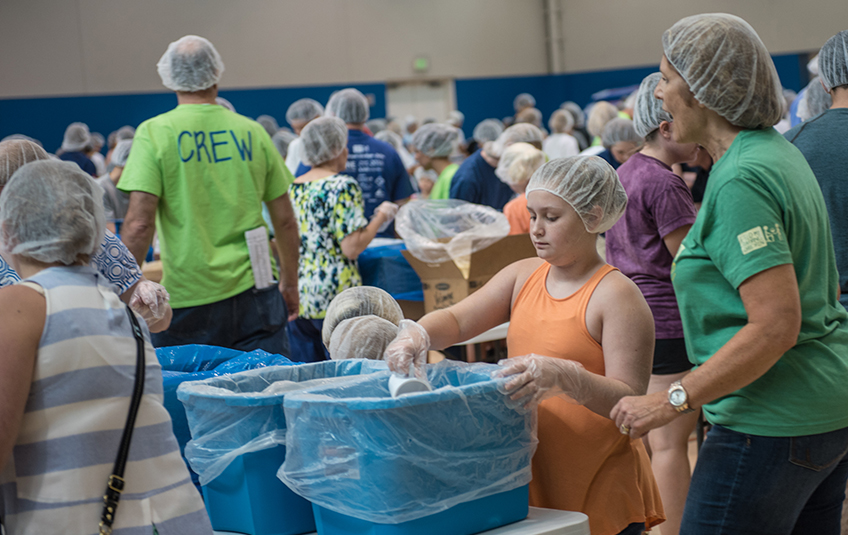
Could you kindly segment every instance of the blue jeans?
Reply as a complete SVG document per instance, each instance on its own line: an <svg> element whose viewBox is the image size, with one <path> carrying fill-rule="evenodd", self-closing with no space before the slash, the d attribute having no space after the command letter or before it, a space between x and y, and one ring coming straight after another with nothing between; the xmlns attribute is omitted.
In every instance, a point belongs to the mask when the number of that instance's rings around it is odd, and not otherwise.
<svg viewBox="0 0 848 535"><path fill-rule="evenodd" d="M328 350L323 346L322 331L324 320L320 319L309 319L299 317L287 325L288 333L291 346L291 355L288 356L292 361L308 363L329 360L330 356Z"/></svg>
<svg viewBox="0 0 848 535"><path fill-rule="evenodd" d="M253 288L235 296L210 304L193 307L174 309L172 322L166 331L152 334L153 346L160 347L193 344L202 344L247 351L261 349L271 353L289 356L290 348L286 331L287 315L286 305L276 285L260 290Z"/></svg>
<svg viewBox="0 0 848 535"><path fill-rule="evenodd" d="M822 434L796 437L766 437L742 434L716 424L709 432L699 454L684 511L680 533L691 535L763 534L770 535L793 534L839 535L841 513L848 473L848 428Z"/></svg>

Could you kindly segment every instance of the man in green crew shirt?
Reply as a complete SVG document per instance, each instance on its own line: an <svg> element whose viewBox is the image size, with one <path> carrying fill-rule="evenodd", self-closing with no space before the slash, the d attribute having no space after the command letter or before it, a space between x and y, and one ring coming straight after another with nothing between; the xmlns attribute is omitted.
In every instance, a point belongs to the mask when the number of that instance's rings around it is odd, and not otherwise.
<svg viewBox="0 0 848 535"><path fill-rule="evenodd" d="M170 294L174 317L169 329L152 337L156 347L197 343L247 350L261 349L288 356L289 346L286 330L287 310L296 316L298 309L297 271L299 237L288 191L293 179L263 126L216 104L217 84L225 67L211 42L201 37L186 36L171 44L157 66L164 85L177 93L177 108L141 123L135 135L132 152L117 187L131 195L121 237L140 264L158 227L164 276L162 282ZM268 265L276 276L273 256L254 253L253 265L245 233L260 228L258 242L265 242L267 228L262 216L262 202L269 208L280 259L279 286L271 283Z"/></svg>
<svg viewBox="0 0 848 535"><path fill-rule="evenodd" d="M430 193L430 199L449 199L451 181L460 165L452 163L449 158L459 140L460 131L453 126L447 124L433 123L419 128L413 135L411 144L415 149L415 158L422 167L427 170L433 170L438 173L438 177Z"/></svg>

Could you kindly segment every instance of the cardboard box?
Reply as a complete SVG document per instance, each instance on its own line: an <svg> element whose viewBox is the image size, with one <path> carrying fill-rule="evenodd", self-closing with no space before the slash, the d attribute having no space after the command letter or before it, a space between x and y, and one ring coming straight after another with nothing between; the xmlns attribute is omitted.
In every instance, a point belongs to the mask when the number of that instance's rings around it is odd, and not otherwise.
<svg viewBox="0 0 848 535"><path fill-rule="evenodd" d="M156 260L152 262L145 262L142 267L142 273L147 279L157 283L161 281L163 273L162 263L160 260Z"/></svg>
<svg viewBox="0 0 848 535"><path fill-rule="evenodd" d="M424 296L424 311L429 312L445 308L457 303L481 287L498 272L508 265L518 260L537 256L528 234L508 236L486 248L471 254L467 278L453 261L437 263L428 263L420 261L407 251L401 252L421 279Z"/></svg>

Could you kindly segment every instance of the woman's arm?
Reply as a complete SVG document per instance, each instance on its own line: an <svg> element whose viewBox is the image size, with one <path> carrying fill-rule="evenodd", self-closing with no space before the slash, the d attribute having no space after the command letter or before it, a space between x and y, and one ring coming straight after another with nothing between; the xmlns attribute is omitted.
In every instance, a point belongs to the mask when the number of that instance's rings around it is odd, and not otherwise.
<svg viewBox="0 0 848 535"><path fill-rule="evenodd" d="M344 256L351 260L356 260L360 254L364 251L376 235L380 227L387 219L386 215L375 210L374 216L368 224L368 225L357 230L346 236L342 240L340 244Z"/></svg>
<svg viewBox="0 0 848 535"><path fill-rule="evenodd" d="M675 229L662 238L665 245L673 258L676 255L683 240L688 233L692 225L688 224Z"/></svg>
<svg viewBox="0 0 848 535"><path fill-rule="evenodd" d="M7 464L17 439L32 381L37 352L45 321L46 305L44 298L32 289L15 285L0 290L0 369L0 468Z"/></svg>
<svg viewBox="0 0 848 535"><path fill-rule="evenodd" d="M782 356L797 343L802 317L799 292L793 264L785 264L765 270L746 279L739 287L740 296L748 316L748 323L741 329L705 363L685 377L681 383L686 390L690 407L695 408L750 384L766 373ZM668 401L666 392L658 392L648 396L625 398L615 407L611 415L619 425L627 425L632 429L631 436L638 437L673 420L678 414Z"/></svg>

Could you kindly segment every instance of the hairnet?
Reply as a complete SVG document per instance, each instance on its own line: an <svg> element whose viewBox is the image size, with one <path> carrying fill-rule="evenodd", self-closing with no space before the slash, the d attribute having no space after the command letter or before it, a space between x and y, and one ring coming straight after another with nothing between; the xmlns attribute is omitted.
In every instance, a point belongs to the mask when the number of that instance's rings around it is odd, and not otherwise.
<svg viewBox="0 0 848 535"><path fill-rule="evenodd" d="M599 101L593 105L588 115L587 128L589 134L596 137L600 137L606 124L610 121L618 117L618 109L613 105L606 101Z"/></svg>
<svg viewBox="0 0 848 535"><path fill-rule="evenodd" d="M235 107L234 106L230 101L225 98L220 96L216 96L216 104L217 104L235 113L236 111Z"/></svg>
<svg viewBox="0 0 848 535"><path fill-rule="evenodd" d="M526 108L516 114L514 121L514 123L527 123L532 124L540 128L542 127L542 115L541 111L535 108Z"/></svg>
<svg viewBox="0 0 848 535"><path fill-rule="evenodd" d="M80 122L73 122L66 129L61 146L62 150L69 152L82 151L85 147L89 145L91 141L91 137L88 126L84 123Z"/></svg>
<svg viewBox="0 0 848 535"><path fill-rule="evenodd" d="M496 140L504 130L503 123L497 119L485 119L476 125L473 131L473 138L481 147L485 142Z"/></svg>
<svg viewBox="0 0 848 535"><path fill-rule="evenodd" d="M30 162L16 171L0 195L0 247L11 254L19 255L45 263L58 262L67 265L75 263L81 254L92 255L103 239L105 228L105 217L102 201L103 189L75 163L53 160Z"/></svg>
<svg viewBox="0 0 848 535"><path fill-rule="evenodd" d="M331 117L338 117L346 123L353 124L358 124L365 123L369 118L369 104L367 99L359 90L352 88L348 88L337 92L331 96L326 106L325 115Z"/></svg>
<svg viewBox="0 0 848 535"><path fill-rule="evenodd" d="M125 167L129 156L133 140L132 139L119 141L113 150L110 162L117 167Z"/></svg>
<svg viewBox="0 0 848 535"><path fill-rule="evenodd" d="M0 191L6 185L13 174L26 163L39 160L49 160L50 156L41 146L31 141L20 139L8 140L4 139L0 144Z"/></svg>
<svg viewBox="0 0 848 535"><path fill-rule="evenodd" d="M682 77L698 101L736 126L752 129L774 126L782 119L784 105L781 86L770 54L752 27L741 18L726 13L696 15L683 18L663 33L662 40L664 52L668 61Z"/></svg>
<svg viewBox="0 0 848 535"><path fill-rule="evenodd" d="M387 143L391 145L396 151L403 147L403 141L400 135L390 130L386 129L379 132L374 135L374 138Z"/></svg>
<svg viewBox="0 0 848 535"><path fill-rule="evenodd" d="M435 118L433 117L427 117L423 119L420 124L423 126L423 125L432 124L437 122Z"/></svg>
<svg viewBox="0 0 848 535"><path fill-rule="evenodd" d="M407 132L411 126L418 126L418 122L415 116L411 115L407 115L404 119L403 127Z"/></svg>
<svg viewBox="0 0 848 535"><path fill-rule="evenodd" d="M638 93L638 89L629 94L622 104L622 109L624 110L629 109L633 109L635 106Z"/></svg>
<svg viewBox="0 0 848 535"><path fill-rule="evenodd" d="M376 315L366 315L342 320L333 331L328 346L330 355L333 360L351 359L355 358L360 359L382 360L386 348L398 334L398 325Z"/></svg>
<svg viewBox="0 0 848 535"><path fill-rule="evenodd" d="M297 136L291 132L280 129L273 135L272 140L277 150L284 159L287 157L288 146Z"/></svg>
<svg viewBox="0 0 848 535"><path fill-rule="evenodd" d="M195 92L207 89L218 83L224 70L224 65L215 47L205 38L193 35L187 35L174 42L170 43L166 51L157 64L157 69L164 86L174 91L187 92Z"/></svg>
<svg viewBox="0 0 848 535"><path fill-rule="evenodd" d="M504 131L491 146L487 149L487 153L496 158L500 157L505 149L511 144L519 142L536 143L541 144L543 138L543 134L540 129L533 125L528 123L520 123L511 126Z"/></svg>
<svg viewBox="0 0 848 535"><path fill-rule="evenodd" d="M515 112L517 112L523 108L528 107L535 107L536 101L534 97L528 93L521 93L515 97L513 104Z"/></svg>
<svg viewBox="0 0 848 535"><path fill-rule="evenodd" d="M101 148L102 147L103 147L105 143L105 139L103 135L98 132L95 132L91 134L91 138L92 146L99 144Z"/></svg>
<svg viewBox="0 0 848 535"><path fill-rule="evenodd" d="M634 107L633 126L637 134L644 137L658 128L663 121L671 122L672 118L670 114L662 109L662 101L654 97L654 91L663 74L658 72L651 74L644 78L641 84L636 97L636 102Z"/></svg>
<svg viewBox="0 0 848 535"><path fill-rule="evenodd" d="M346 147L348 132L344 121L337 117L324 117L313 120L305 126L300 136L303 143L304 155L303 160L307 165L316 166L331 160L341 154Z"/></svg>
<svg viewBox="0 0 848 535"><path fill-rule="evenodd" d="M365 126L370 130L372 134L376 134L386 129L387 124L385 119L375 118L377 119L371 119L366 122Z"/></svg>
<svg viewBox="0 0 848 535"><path fill-rule="evenodd" d="M279 130L279 126L275 118L269 115L263 114L256 118L256 122L257 122L265 129L269 136L273 136Z"/></svg>
<svg viewBox="0 0 848 535"><path fill-rule="evenodd" d="M32 142L39 146L43 148L42 143L38 140L26 135L22 134L11 134L1 139L0 142L4 141L19 140L24 140Z"/></svg>
<svg viewBox="0 0 848 535"><path fill-rule="evenodd" d="M452 152L459 138L459 130L453 126L447 124L434 123L421 126L412 136L411 144L420 152L429 157L448 157Z"/></svg>
<svg viewBox="0 0 848 535"><path fill-rule="evenodd" d="M538 169L532 176L526 190L528 195L533 191L546 191L561 198L572 207L582 220L587 231L591 233L602 233L611 228L624 212L627 202L627 196L613 167L599 156L574 156L551 160Z"/></svg>
<svg viewBox="0 0 848 535"><path fill-rule="evenodd" d="M324 114L324 107L318 102L310 98L302 98L291 104L287 110L286 115L286 119L289 124L307 122Z"/></svg>
<svg viewBox="0 0 848 535"><path fill-rule="evenodd" d="M848 84L848 30L844 30L835 35L828 40L822 48L819 54L819 75L823 81L825 86L830 90L837 87Z"/></svg>
<svg viewBox="0 0 848 535"><path fill-rule="evenodd" d="M127 125L122 127L116 131L116 142L126 139L133 139L135 134L135 128L131 126Z"/></svg>
<svg viewBox="0 0 848 535"><path fill-rule="evenodd" d="M543 152L529 144L521 142L513 144L506 148L498 163L495 173L498 178L503 182L511 186L515 186L526 183L537 169L544 164L546 159Z"/></svg>
<svg viewBox="0 0 848 535"><path fill-rule="evenodd" d="M333 332L338 324L347 319L362 316L375 315L387 320L398 326L403 317L403 313L399 305L390 294L379 288L368 286L361 286L346 289L337 295L331 302L327 309L322 329L322 339L325 346L329 348L330 340Z"/></svg>
<svg viewBox="0 0 848 535"><path fill-rule="evenodd" d="M633 122L629 119L620 118L616 118L606 124L602 133L602 142L605 148L609 149L618 142L631 142L640 145L644 142L643 138L636 133Z"/></svg>
<svg viewBox="0 0 848 535"><path fill-rule="evenodd" d="M548 125L553 133L566 133L574 127L574 118L571 112L563 109L555 110L549 119Z"/></svg>
<svg viewBox="0 0 848 535"><path fill-rule="evenodd" d="M807 69L810 74L814 76L819 76L819 55L817 52L810 60L807 64Z"/></svg>
<svg viewBox="0 0 848 535"><path fill-rule="evenodd" d="M465 119L465 117L463 113L457 110L452 110L454 111L449 112L448 117L446 122L451 125L458 128L462 126Z"/></svg>
<svg viewBox="0 0 848 535"><path fill-rule="evenodd" d="M831 94L827 93L822 85L819 76L813 78L806 88L803 98L799 104L797 111L798 118L805 121L821 114L828 110L832 105L832 98Z"/></svg>
<svg viewBox="0 0 848 535"><path fill-rule="evenodd" d="M585 118L584 113L582 108L574 102L570 101L565 101L559 108L569 111L572 115L575 121L575 125L579 128L582 128L585 124Z"/></svg>

